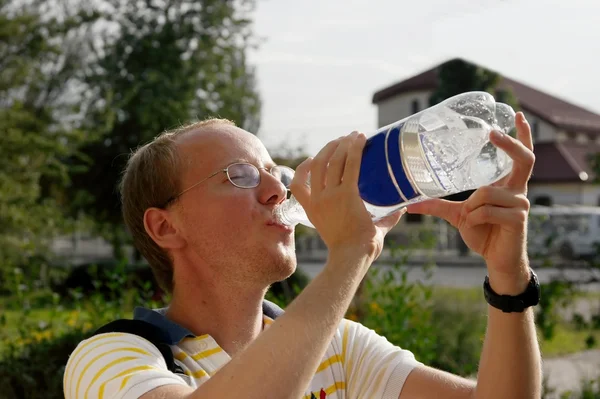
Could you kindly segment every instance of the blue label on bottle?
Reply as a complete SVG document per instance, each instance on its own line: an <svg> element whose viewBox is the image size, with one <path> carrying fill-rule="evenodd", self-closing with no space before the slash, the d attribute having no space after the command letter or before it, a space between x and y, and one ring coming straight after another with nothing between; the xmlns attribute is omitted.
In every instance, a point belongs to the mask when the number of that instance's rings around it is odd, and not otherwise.
<svg viewBox="0 0 600 399"><path fill-rule="evenodd" d="M381 131L367 140L363 153L358 185L361 198L368 203L377 206L394 206L419 196L410 182L402 164L400 152L400 137L402 124L392 128ZM390 169L394 173L390 175Z"/></svg>
<svg viewBox="0 0 600 399"><path fill-rule="evenodd" d="M410 200L420 195L418 194L409 180L407 173L403 166L401 157L400 146L400 138L402 125L395 127L389 132L387 145L388 149L388 161L392 170L402 197L403 196L406 200Z"/></svg>

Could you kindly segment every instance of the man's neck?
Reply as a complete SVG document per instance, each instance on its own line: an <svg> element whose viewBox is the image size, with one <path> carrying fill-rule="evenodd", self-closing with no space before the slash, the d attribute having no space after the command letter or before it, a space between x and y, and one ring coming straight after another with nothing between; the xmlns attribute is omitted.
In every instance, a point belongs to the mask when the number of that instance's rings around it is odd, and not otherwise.
<svg viewBox="0 0 600 399"><path fill-rule="evenodd" d="M256 338L261 331L263 326L262 302L266 291L258 289L253 291L244 290L239 286L237 290L232 287L219 287L215 285L185 283L177 284L167 315L169 319L183 326L196 335L209 334L232 358Z"/></svg>

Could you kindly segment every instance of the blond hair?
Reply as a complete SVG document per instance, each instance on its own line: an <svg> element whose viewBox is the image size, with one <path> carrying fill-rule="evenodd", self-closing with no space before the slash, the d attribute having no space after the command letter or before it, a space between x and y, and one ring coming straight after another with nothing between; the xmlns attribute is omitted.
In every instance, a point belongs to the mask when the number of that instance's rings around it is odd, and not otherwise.
<svg viewBox="0 0 600 399"><path fill-rule="evenodd" d="M236 126L233 122L226 119L211 118L203 121L193 123L164 132L148 143L138 148L131 153L125 168L119 187L122 204L122 212L125 223L133 239L133 244L149 263L157 282L168 294L173 292L173 262L168 252L159 246L146 231L144 224L144 215L147 209L154 207L162 207L174 196L182 190L180 178L182 170L181 160L177 150L177 139L184 134L213 126L217 124Z"/></svg>

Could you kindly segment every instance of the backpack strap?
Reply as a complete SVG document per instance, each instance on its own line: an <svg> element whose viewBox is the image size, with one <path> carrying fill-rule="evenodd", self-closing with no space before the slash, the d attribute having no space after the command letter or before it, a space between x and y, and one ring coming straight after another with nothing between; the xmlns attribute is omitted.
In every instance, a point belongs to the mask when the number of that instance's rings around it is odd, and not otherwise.
<svg viewBox="0 0 600 399"><path fill-rule="evenodd" d="M284 310L280 307L274 303L267 300L263 300L262 308L263 310L263 314L269 317L274 320L275 319L279 316L281 316L284 312Z"/></svg>
<svg viewBox="0 0 600 399"><path fill-rule="evenodd" d="M151 342L161 353L169 370L174 373L180 374L184 374L183 369L175 363L173 355L170 346L166 343L168 340L164 335L163 331L158 327L152 324L142 320L118 319L107 324L101 327L92 334L92 336L105 333L116 332L127 333L139 336ZM284 313L284 310L274 303L264 299L262 307L264 314L272 319L275 319Z"/></svg>
<svg viewBox="0 0 600 399"><path fill-rule="evenodd" d="M139 320L120 319L111 322L97 329L92 336L105 333L117 332L133 334L141 337L147 340L157 347L157 348L161 353L169 370L170 371L177 374L184 374L183 369L175 363L172 351L168 344L164 342L162 331L157 327L152 324Z"/></svg>

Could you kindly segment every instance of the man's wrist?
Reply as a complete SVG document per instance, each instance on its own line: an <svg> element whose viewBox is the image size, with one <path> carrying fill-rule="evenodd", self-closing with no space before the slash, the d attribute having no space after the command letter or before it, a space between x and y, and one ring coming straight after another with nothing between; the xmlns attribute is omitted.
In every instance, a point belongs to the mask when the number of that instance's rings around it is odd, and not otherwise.
<svg viewBox="0 0 600 399"><path fill-rule="evenodd" d="M489 284L493 291L499 295L509 295L514 296L522 294L526 290L531 278L530 270L527 264L519 265L519 268L513 272L498 272L492 268L488 268Z"/></svg>
<svg viewBox="0 0 600 399"><path fill-rule="evenodd" d="M347 268L353 270L362 270L370 266L374 259L372 255L368 251L363 249L364 248L348 246L349 247L338 247L329 251L326 266L326 268L332 268L336 270L343 270Z"/></svg>

